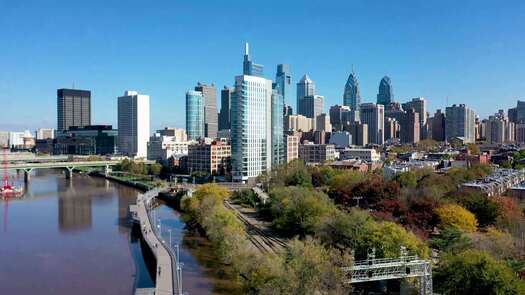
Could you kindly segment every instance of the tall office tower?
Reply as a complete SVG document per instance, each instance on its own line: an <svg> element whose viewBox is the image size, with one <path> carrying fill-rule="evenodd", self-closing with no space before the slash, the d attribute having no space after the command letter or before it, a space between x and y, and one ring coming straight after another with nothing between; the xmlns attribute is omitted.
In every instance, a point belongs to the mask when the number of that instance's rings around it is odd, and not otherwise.
<svg viewBox="0 0 525 295"><path fill-rule="evenodd" d="M465 143L471 143L475 142L475 114L473 110L469 108L464 104L457 105L455 104L449 107L446 107L445 124L445 137L447 141L455 137L462 137Z"/></svg>
<svg viewBox="0 0 525 295"><path fill-rule="evenodd" d="M306 117L314 119L323 112L324 97L319 95L314 95L312 96L307 96L302 99L300 104L299 107L302 111L301 115L303 115Z"/></svg>
<svg viewBox="0 0 525 295"><path fill-rule="evenodd" d="M364 146L368 144L368 126L369 125L358 122L348 122L344 124L344 131L346 131L350 132L352 140L352 145Z"/></svg>
<svg viewBox="0 0 525 295"><path fill-rule="evenodd" d="M515 108L509 109L509 119L516 123L525 123L525 101L518 100L517 102L517 106Z"/></svg>
<svg viewBox="0 0 525 295"><path fill-rule="evenodd" d="M355 73L352 72L349 76L345 86L343 98L343 105L351 107L351 108L356 110L358 109L360 104L361 104L361 100L359 86Z"/></svg>
<svg viewBox="0 0 525 295"><path fill-rule="evenodd" d="M283 110L283 116L293 115L293 110L291 106L286 104L285 103Z"/></svg>
<svg viewBox="0 0 525 295"><path fill-rule="evenodd" d="M419 113L420 127L420 138L427 138L427 133L425 127L427 123L428 114L427 111L427 103L426 99L422 97L417 97L419 98L414 98L410 101L402 105L404 110L407 111L411 109L414 109L415 113Z"/></svg>
<svg viewBox="0 0 525 295"><path fill-rule="evenodd" d="M445 115L439 108L435 113L433 118L432 119L432 134L431 136L433 140L440 141L445 141Z"/></svg>
<svg viewBox="0 0 525 295"><path fill-rule="evenodd" d="M272 165L279 165L285 162L286 155L284 139L284 117L281 112L284 107L284 97L275 89L273 89L271 99L271 150L272 148L271 159Z"/></svg>
<svg viewBox="0 0 525 295"><path fill-rule="evenodd" d="M419 114L413 109L409 109L402 117L400 124L400 139L401 143L415 143L419 142L420 136L420 125Z"/></svg>
<svg viewBox="0 0 525 295"><path fill-rule="evenodd" d="M403 115L404 115L404 111L400 103L396 102L392 102L392 103L385 105L385 117L397 119L396 120L399 122L400 122Z"/></svg>
<svg viewBox="0 0 525 295"><path fill-rule="evenodd" d="M264 66L262 65L253 63L249 54L249 44L245 42L245 52L243 64L243 75L248 75L260 77L263 77L263 70Z"/></svg>
<svg viewBox="0 0 525 295"><path fill-rule="evenodd" d="M510 108L509 107L507 115L508 114L509 121L516 123L518 122L517 117L517 107L513 107L515 108Z"/></svg>
<svg viewBox="0 0 525 295"><path fill-rule="evenodd" d="M149 96L140 94L135 91L125 91L124 96L118 97L118 148L119 152L130 157L143 158L147 158L147 145L150 134L150 113Z"/></svg>
<svg viewBox="0 0 525 295"><path fill-rule="evenodd" d="M83 127L91 125L91 92L88 90L66 89L57 89L57 128L58 132L67 130L70 126Z"/></svg>
<svg viewBox="0 0 525 295"><path fill-rule="evenodd" d="M384 106L372 103L365 103L360 105L360 116L361 122L368 125L368 143L372 144L383 145L384 143Z"/></svg>
<svg viewBox="0 0 525 295"><path fill-rule="evenodd" d="M278 63L277 68L275 83L275 89L277 89L279 94L281 94L283 97L284 102L286 102L289 97L290 93L291 77L290 68L288 64L279 64Z"/></svg>
<svg viewBox="0 0 525 295"><path fill-rule="evenodd" d="M194 90L202 93L204 100L204 109L205 137L213 138L217 138L218 124L218 118L216 100L216 88L214 84L208 85L202 84L199 82Z"/></svg>
<svg viewBox="0 0 525 295"><path fill-rule="evenodd" d="M226 86L224 86L224 87L221 91L221 107L219 115L219 125L218 130L225 130L230 129L230 122L231 100L231 95L232 89Z"/></svg>
<svg viewBox="0 0 525 295"><path fill-rule="evenodd" d="M377 104L380 104L385 105L390 104L393 100L393 91L391 83L391 79L387 76L384 76L381 80L379 86L379 88L377 96Z"/></svg>
<svg viewBox="0 0 525 295"><path fill-rule="evenodd" d="M502 110L501 110L493 116L489 116L489 119L485 123L485 138L488 143L506 143L515 141L515 133L514 135L515 124L509 121Z"/></svg>
<svg viewBox="0 0 525 295"><path fill-rule="evenodd" d="M332 132L332 126L330 122L330 116L324 112L316 117L316 126L315 130L317 131Z"/></svg>
<svg viewBox="0 0 525 295"><path fill-rule="evenodd" d="M271 145L272 125L271 127L272 81L260 77L245 75L236 77L234 93L232 93L231 116L231 136L232 158L232 177L234 181L247 181L256 177L262 173L271 169L271 156L272 152Z"/></svg>
<svg viewBox="0 0 525 295"><path fill-rule="evenodd" d="M188 91L186 94L186 127L188 140L197 140L205 137L205 127L204 104L204 98L202 92L196 91Z"/></svg>
<svg viewBox="0 0 525 295"><path fill-rule="evenodd" d="M305 115L305 111L302 107L303 103L302 102L304 98L310 96L314 96L315 94L315 84L306 73L297 84L297 100L296 104L297 112L298 115Z"/></svg>
<svg viewBox="0 0 525 295"><path fill-rule="evenodd" d="M285 131L298 131L307 132L311 130L315 129L315 123L313 119L305 117L306 116L300 115L289 115L285 117L285 122L284 126Z"/></svg>
<svg viewBox="0 0 525 295"><path fill-rule="evenodd" d="M520 144L521 144L525 143L525 123L516 123L515 126L515 141Z"/></svg>
<svg viewBox="0 0 525 295"><path fill-rule="evenodd" d="M336 130L337 131L341 131L343 126L343 114L347 112L350 112L350 107L346 106L336 105L332 106L331 106L329 110L330 122L332 126L332 128Z"/></svg>
<svg viewBox="0 0 525 295"><path fill-rule="evenodd" d="M400 127L399 123L396 119L392 118L385 117L385 128L384 126L385 140L387 140L397 138L399 138Z"/></svg>

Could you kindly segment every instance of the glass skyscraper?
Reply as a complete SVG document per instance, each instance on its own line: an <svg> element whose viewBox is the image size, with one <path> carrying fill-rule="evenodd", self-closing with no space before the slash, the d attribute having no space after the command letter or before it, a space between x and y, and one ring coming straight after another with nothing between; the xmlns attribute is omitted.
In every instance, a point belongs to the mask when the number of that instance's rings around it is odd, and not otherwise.
<svg viewBox="0 0 525 295"><path fill-rule="evenodd" d="M252 76L263 77L263 65L253 63L251 60L249 53L249 45L247 42L245 45L245 52L243 64L243 74Z"/></svg>
<svg viewBox="0 0 525 295"><path fill-rule="evenodd" d="M280 64L278 65L277 66L277 70L275 82L275 88L278 92L282 96L284 101L286 102L287 96L290 92L289 90L291 83L291 76L290 69L289 65L285 64Z"/></svg>
<svg viewBox="0 0 525 295"><path fill-rule="evenodd" d="M272 150L271 146L272 130L272 81L260 77L244 75L236 77L235 85L235 89L232 94L231 107L231 127L232 175L233 181L248 181L271 169L271 160ZM282 104L278 103L280 106L278 113L282 117Z"/></svg>
<svg viewBox="0 0 525 295"><path fill-rule="evenodd" d="M284 163L285 159L284 132L284 119L282 111L284 107L284 99L283 95L278 92L275 88L272 93L271 110L271 127L272 131L271 138L271 143L272 153L271 155L272 165L278 165Z"/></svg>
<svg viewBox="0 0 525 295"><path fill-rule="evenodd" d="M345 85L345 86L343 98L343 105L348 106L355 110L358 110L361 103L361 99L359 87L359 83L358 82L355 74L351 72Z"/></svg>
<svg viewBox="0 0 525 295"><path fill-rule="evenodd" d="M297 110L297 114L303 115L306 116L307 110L303 101L306 97L312 96L312 98L315 94L315 84L306 73L297 84L297 102L296 106Z"/></svg>
<svg viewBox="0 0 525 295"><path fill-rule="evenodd" d="M379 88L377 96L377 104L387 105L393 101L393 91L391 83L391 79L387 76L384 76L381 80L379 86Z"/></svg>
<svg viewBox="0 0 525 295"><path fill-rule="evenodd" d="M205 137L204 126L205 126L204 113L204 98L202 93L198 91L188 91L186 94L186 125L187 135L189 140L194 140Z"/></svg>

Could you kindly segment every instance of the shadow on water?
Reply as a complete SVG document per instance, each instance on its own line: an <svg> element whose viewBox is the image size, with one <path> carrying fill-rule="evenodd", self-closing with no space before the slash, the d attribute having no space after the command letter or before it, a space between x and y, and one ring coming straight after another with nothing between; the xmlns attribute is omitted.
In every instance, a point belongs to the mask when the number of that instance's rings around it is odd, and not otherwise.
<svg viewBox="0 0 525 295"><path fill-rule="evenodd" d="M135 288L150 288L155 286L155 282L156 276L154 275L156 270L156 259L153 253L143 238L140 229L138 225L135 224L131 226L130 243L131 250L136 266Z"/></svg>

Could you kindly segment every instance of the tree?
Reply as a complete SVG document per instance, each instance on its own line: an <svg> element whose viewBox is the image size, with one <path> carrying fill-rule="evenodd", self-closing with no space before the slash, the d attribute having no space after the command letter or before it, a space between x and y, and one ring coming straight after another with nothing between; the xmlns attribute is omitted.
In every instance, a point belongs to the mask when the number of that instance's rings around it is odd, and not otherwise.
<svg viewBox="0 0 525 295"><path fill-rule="evenodd" d="M523 281L517 278L515 273L504 263L496 260L486 252L475 250L469 250L456 254L451 254L443 256L435 272L434 279L434 283L437 291L443 294L485 294L490 295L494 294L517 295L524 294L525 290L525 285Z"/></svg>
<svg viewBox="0 0 525 295"><path fill-rule="evenodd" d="M470 153L470 154L474 155L478 155L480 154L480 150L478 145L474 143L469 143L471 144L468 144L467 148Z"/></svg>
<svg viewBox="0 0 525 295"><path fill-rule="evenodd" d="M158 164L159 163L155 163L149 166L149 174L156 176L160 175L160 174L162 170L162 165Z"/></svg>
<svg viewBox="0 0 525 295"><path fill-rule="evenodd" d="M475 216L470 212L464 208L458 205L454 204L447 204L435 210L438 215L440 220L440 224L442 228L452 227L466 232L474 232L477 228L477 221Z"/></svg>
<svg viewBox="0 0 525 295"><path fill-rule="evenodd" d="M431 247L436 249L440 251L455 254L461 252L468 249L472 244L471 240L461 231L456 228L448 227L441 230L439 234L435 237L430 240Z"/></svg>
<svg viewBox="0 0 525 295"><path fill-rule="evenodd" d="M475 215L478 221L480 227L484 227L495 224L496 220L501 215L501 210L499 204L493 200L479 193L462 193L457 196L459 203Z"/></svg>
<svg viewBox="0 0 525 295"><path fill-rule="evenodd" d="M306 166L302 160L298 159L288 163L280 166L273 170L270 178L271 186L299 186L312 187L312 177Z"/></svg>
<svg viewBox="0 0 525 295"><path fill-rule="evenodd" d="M402 188L415 188L417 185L418 180L415 172L411 171L406 171L408 172L404 172L397 174L394 178L394 180L398 182Z"/></svg>
<svg viewBox="0 0 525 295"><path fill-rule="evenodd" d="M334 212L335 207L331 201L324 193L301 187L283 187L270 190L271 203L270 208L270 213L273 219L272 223L274 227L288 234L293 235L297 234L303 236L313 233L315 227L323 217Z"/></svg>

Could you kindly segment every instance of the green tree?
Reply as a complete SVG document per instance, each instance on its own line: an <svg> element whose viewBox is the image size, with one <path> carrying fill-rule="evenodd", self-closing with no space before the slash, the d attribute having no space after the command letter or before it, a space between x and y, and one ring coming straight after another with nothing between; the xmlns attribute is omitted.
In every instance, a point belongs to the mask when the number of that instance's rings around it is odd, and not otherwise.
<svg viewBox="0 0 525 295"><path fill-rule="evenodd" d="M270 191L271 204L270 211L273 221L273 226L278 229L284 232L292 235L297 234L303 236L313 233L315 227L323 217L334 212L335 207L331 201L324 193L301 187L283 187L277 188Z"/></svg>
<svg viewBox="0 0 525 295"><path fill-rule="evenodd" d="M160 175L160 174L162 170L162 165L158 163L154 163L154 164L149 165L149 173L150 175L154 175L156 176Z"/></svg>
<svg viewBox="0 0 525 295"><path fill-rule="evenodd" d="M457 254L451 254L443 256L435 272L434 279L434 283L437 291L443 294L459 294L518 295L525 294L525 285L523 281L517 278L516 274L505 263L498 261L486 252L475 250L468 250Z"/></svg>
<svg viewBox="0 0 525 295"><path fill-rule="evenodd" d="M489 226L495 224L502 211L498 203L492 199L485 196L479 193L464 193L457 196L459 203L475 215L478 221L480 227L484 227Z"/></svg>
<svg viewBox="0 0 525 295"><path fill-rule="evenodd" d="M472 246L471 240L461 231L456 228L450 227L440 230L440 232L437 236L430 240L430 245L434 248L439 250L443 252L453 253L453 254L461 252L467 249Z"/></svg>
<svg viewBox="0 0 525 295"><path fill-rule="evenodd" d="M411 171L406 171L408 172L403 172L396 175L394 179L394 180L398 182L402 188L415 188L417 185L418 179L415 172Z"/></svg>

